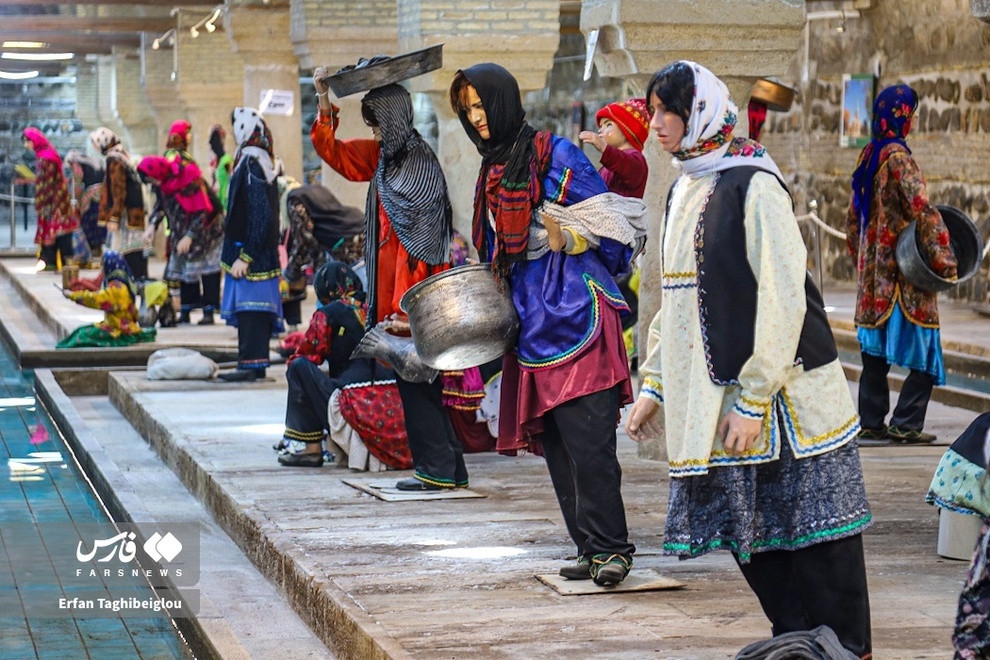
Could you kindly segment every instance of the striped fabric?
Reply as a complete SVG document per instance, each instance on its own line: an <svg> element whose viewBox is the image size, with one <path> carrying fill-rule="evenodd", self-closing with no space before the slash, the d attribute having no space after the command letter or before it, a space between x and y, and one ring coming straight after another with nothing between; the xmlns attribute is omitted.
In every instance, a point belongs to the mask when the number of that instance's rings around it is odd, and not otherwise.
<svg viewBox="0 0 990 660"><path fill-rule="evenodd" d="M381 157L369 187L365 210L366 237L378 237L378 200L380 200L398 240L411 256L430 265L439 265L450 261L450 244L452 232L452 213L445 179L436 156L413 126L413 110L409 93L398 84L372 89L362 100L362 104L370 108L381 129ZM365 254L369 279L369 323L377 317L375 296L377 289L377 243L374 239L366 241Z"/></svg>

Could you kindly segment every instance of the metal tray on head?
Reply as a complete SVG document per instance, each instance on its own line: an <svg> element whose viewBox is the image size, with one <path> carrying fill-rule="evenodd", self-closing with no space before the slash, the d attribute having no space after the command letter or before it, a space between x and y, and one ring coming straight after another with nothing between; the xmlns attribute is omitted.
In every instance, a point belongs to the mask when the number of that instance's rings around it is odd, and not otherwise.
<svg viewBox="0 0 990 660"><path fill-rule="evenodd" d="M347 67L324 79L336 96L340 98L356 93L400 82L442 68L442 43L427 48L396 56L383 59L378 56L352 67Z"/></svg>

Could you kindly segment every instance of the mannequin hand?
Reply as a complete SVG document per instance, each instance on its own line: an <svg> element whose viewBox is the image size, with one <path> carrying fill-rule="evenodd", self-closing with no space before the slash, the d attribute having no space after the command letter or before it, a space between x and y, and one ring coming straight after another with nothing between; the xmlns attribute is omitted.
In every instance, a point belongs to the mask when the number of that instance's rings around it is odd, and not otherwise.
<svg viewBox="0 0 990 660"><path fill-rule="evenodd" d="M566 238L563 233L557 220L550 216L541 212L543 222L548 234L548 238L549 248L555 252L560 252L566 245Z"/></svg>
<svg viewBox="0 0 990 660"><path fill-rule="evenodd" d="M745 417L731 410L722 419L718 428L718 435L721 439L726 452L737 456L752 448L759 437L762 427L762 420Z"/></svg>
<svg viewBox="0 0 990 660"><path fill-rule="evenodd" d="M249 267L248 263L239 258L231 265L229 274L236 279L241 279L247 275Z"/></svg>
<svg viewBox="0 0 990 660"><path fill-rule="evenodd" d="M659 404L654 400L644 397L640 397L635 402L626 421L626 431L630 438L637 442L641 442L657 438L663 430L657 415L660 409Z"/></svg>
<svg viewBox="0 0 990 660"><path fill-rule="evenodd" d="M329 91L329 87L323 79L329 75L329 70L325 67L321 66L314 69L313 82L317 93L323 97L327 96Z"/></svg>
<svg viewBox="0 0 990 660"><path fill-rule="evenodd" d="M603 152L606 146L607 146L604 140L597 132L587 131L581 131L579 134L579 139L584 143L592 144L599 152Z"/></svg>
<svg viewBox="0 0 990 660"><path fill-rule="evenodd" d="M190 236L185 236L181 239L180 239L176 246L176 253L179 255L183 255L189 252L192 246L193 240Z"/></svg>

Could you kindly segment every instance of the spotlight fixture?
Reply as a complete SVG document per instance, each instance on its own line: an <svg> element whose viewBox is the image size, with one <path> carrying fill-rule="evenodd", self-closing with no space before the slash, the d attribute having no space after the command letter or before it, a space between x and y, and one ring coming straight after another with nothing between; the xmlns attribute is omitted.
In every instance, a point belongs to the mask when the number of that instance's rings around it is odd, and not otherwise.
<svg viewBox="0 0 990 660"><path fill-rule="evenodd" d="M839 34L844 33L846 29L846 14L844 9L842 9L840 21L836 29Z"/></svg>
<svg viewBox="0 0 990 660"><path fill-rule="evenodd" d="M208 33L212 33L216 31L216 22L220 17L224 10L224 5L217 5L209 15L194 25L190 29L190 33L193 38L199 37L200 32L200 28L205 29Z"/></svg>
<svg viewBox="0 0 990 660"><path fill-rule="evenodd" d="M176 32L175 28L172 28L153 40L151 47L154 50L159 50L163 45L168 46L173 46L175 43Z"/></svg>
<svg viewBox="0 0 990 660"><path fill-rule="evenodd" d="M43 42L31 41L4 41L2 44L2 48L15 48L26 49L30 48L34 49L46 47L48 44Z"/></svg>

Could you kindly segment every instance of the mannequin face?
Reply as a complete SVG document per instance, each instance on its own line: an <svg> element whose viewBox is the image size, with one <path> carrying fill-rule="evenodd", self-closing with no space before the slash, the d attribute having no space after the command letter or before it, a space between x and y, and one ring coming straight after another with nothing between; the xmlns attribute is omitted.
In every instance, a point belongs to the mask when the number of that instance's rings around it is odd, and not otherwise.
<svg viewBox="0 0 990 660"><path fill-rule="evenodd" d="M598 131L599 136L605 141L606 145L621 149L627 146L628 141L625 136L616 124L611 119L603 118Z"/></svg>
<svg viewBox="0 0 990 660"><path fill-rule="evenodd" d="M650 124L650 129L656 133L663 149L669 154L680 150L682 141L686 133L686 124L678 114L667 110L655 93L650 99L650 107L653 114Z"/></svg>
<svg viewBox="0 0 990 660"><path fill-rule="evenodd" d="M468 84L463 91L462 100L468 121L474 126L483 140L488 140L491 136L488 126L487 115L481 100L474 86Z"/></svg>

